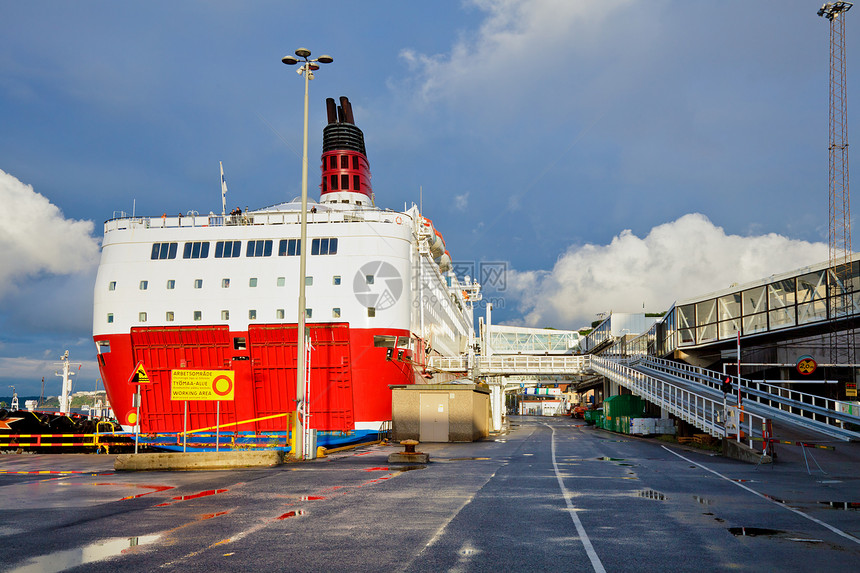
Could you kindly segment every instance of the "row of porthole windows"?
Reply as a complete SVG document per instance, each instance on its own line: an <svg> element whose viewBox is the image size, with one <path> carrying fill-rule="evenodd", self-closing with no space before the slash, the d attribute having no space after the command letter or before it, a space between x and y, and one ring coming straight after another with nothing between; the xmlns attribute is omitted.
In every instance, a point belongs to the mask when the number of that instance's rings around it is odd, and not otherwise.
<svg viewBox="0 0 860 573"><path fill-rule="evenodd" d="M338 253L338 238L314 238L311 243L311 255L333 255ZM246 246L246 257L267 257L272 255L273 247L273 240L264 240L248 240ZM183 259L201 259L208 258L210 242L206 241L184 242ZM215 258L235 258L241 255L241 241L217 241L214 254ZM177 255L178 243L172 242L170 243L154 243L151 252L151 260L175 259ZM278 256L297 256L301 254L301 239L283 239L279 241Z"/></svg>
<svg viewBox="0 0 860 573"><path fill-rule="evenodd" d="M170 279L166 281L166 290L171 290L175 289L176 282L174 279ZM148 290L149 280L141 280L139 283L139 290ZM342 281L340 274L332 277L332 284L336 286L341 285ZM250 277L248 286L255 289L258 285L258 278ZM231 278L222 278L221 285L222 288L229 288L231 283ZM283 288L286 284L286 277L277 277L276 285ZM194 288L199 289L203 288L203 279L194 279ZM116 291L117 281L110 281L108 287L108 291ZM313 286L313 276L305 276L305 282L306 286ZM368 275L367 280L368 284L373 284L373 275Z"/></svg>
<svg viewBox="0 0 860 573"><path fill-rule="evenodd" d="M165 322L171 322L175 321L175 311L166 311L165 316ZM194 310L192 316L194 321L203 321L203 313L199 310ZM331 314L331 318L341 318L341 307L333 307ZM148 321L148 312L139 312L138 317L138 322L143 323ZM285 317L285 313L284 309L276 309L275 318L282 321ZM252 309L248 311L248 320L257 320L257 309ZM220 315L222 320L230 320L230 310L222 310ZM376 313L375 307L367 307L367 317L375 317ZM115 319L114 313L107 313L107 323L114 323ZM305 315L309 319L313 317L313 309L305 308Z"/></svg>

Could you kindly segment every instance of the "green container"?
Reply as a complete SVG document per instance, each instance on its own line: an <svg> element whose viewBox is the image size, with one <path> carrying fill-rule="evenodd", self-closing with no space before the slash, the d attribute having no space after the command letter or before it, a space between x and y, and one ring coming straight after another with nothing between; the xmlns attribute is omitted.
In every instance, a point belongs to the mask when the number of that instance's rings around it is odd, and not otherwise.
<svg viewBox="0 0 860 573"><path fill-rule="evenodd" d="M612 417L613 421L617 417L625 416L630 417L643 417L645 413L645 401L639 397L634 395L627 394L612 396L604 400L603 407L605 417Z"/></svg>
<svg viewBox="0 0 860 573"><path fill-rule="evenodd" d="M596 425L597 421L602 417L602 412L601 408L596 410L585 410L583 417L585 422L589 425Z"/></svg>

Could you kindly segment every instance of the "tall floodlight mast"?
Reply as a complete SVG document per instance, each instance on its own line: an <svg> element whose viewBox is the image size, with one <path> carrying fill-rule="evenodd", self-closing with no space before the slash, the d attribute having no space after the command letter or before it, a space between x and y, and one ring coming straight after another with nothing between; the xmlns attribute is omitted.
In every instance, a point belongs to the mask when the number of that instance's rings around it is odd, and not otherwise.
<svg viewBox="0 0 860 573"><path fill-rule="evenodd" d="M848 148L845 40L845 14L854 5L850 1L826 2L816 14L830 21L830 59L829 78L830 82L829 115L829 262L831 273L829 290L831 305L829 317L834 325L831 337L831 364L854 364L854 330L847 325L840 329L835 325L837 320L846 318L853 312L851 260L852 244L851 237ZM851 381L855 380L852 369Z"/></svg>

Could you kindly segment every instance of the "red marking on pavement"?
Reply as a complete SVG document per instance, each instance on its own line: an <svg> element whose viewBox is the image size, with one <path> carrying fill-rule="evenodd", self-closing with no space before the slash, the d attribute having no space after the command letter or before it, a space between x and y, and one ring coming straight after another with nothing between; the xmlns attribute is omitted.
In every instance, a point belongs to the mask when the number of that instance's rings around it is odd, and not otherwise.
<svg viewBox="0 0 860 573"><path fill-rule="evenodd" d="M310 501L323 500L327 499L323 496L319 496L307 495L301 497L301 501Z"/></svg>
<svg viewBox="0 0 860 573"><path fill-rule="evenodd" d="M218 494L223 493L229 491L228 489L216 489L214 490L207 490L194 494L187 495L174 497L171 499L178 501L182 501L200 498Z"/></svg>
<svg viewBox="0 0 860 573"><path fill-rule="evenodd" d="M204 514L199 517L200 520L205 520L220 516L225 515L229 513L229 511L222 511L216 513Z"/></svg>
<svg viewBox="0 0 860 573"><path fill-rule="evenodd" d="M389 471L389 467L373 467L371 468L367 468L363 471Z"/></svg>
<svg viewBox="0 0 860 573"><path fill-rule="evenodd" d="M304 510L294 510L283 514L277 518L277 519L281 520L293 517L302 516L305 514Z"/></svg>
<svg viewBox="0 0 860 573"><path fill-rule="evenodd" d="M124 497L119 500L120 501L138 498L150 494L168 490L174 488L174 486L150 485L131 484L113 483L96 483L95 486L115 486L122 487L145 488L152 490L144 493Z"/></svg>

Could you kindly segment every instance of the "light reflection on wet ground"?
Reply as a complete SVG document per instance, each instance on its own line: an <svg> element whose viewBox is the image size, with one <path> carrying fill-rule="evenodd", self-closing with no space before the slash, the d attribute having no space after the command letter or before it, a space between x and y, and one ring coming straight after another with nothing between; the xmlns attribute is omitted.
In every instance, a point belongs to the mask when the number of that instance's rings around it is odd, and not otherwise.
<svg viewBox="0 0 860 573"><path fill-rule="evenodd" d="M153 543L159 539L161 535L150 535L138 537L107 539L81 547L47 554L32 558L13 569L9 570L10 573L50 573L62 571L81 565L100 561L118 555L133 552L139 547Z"/></svg>

